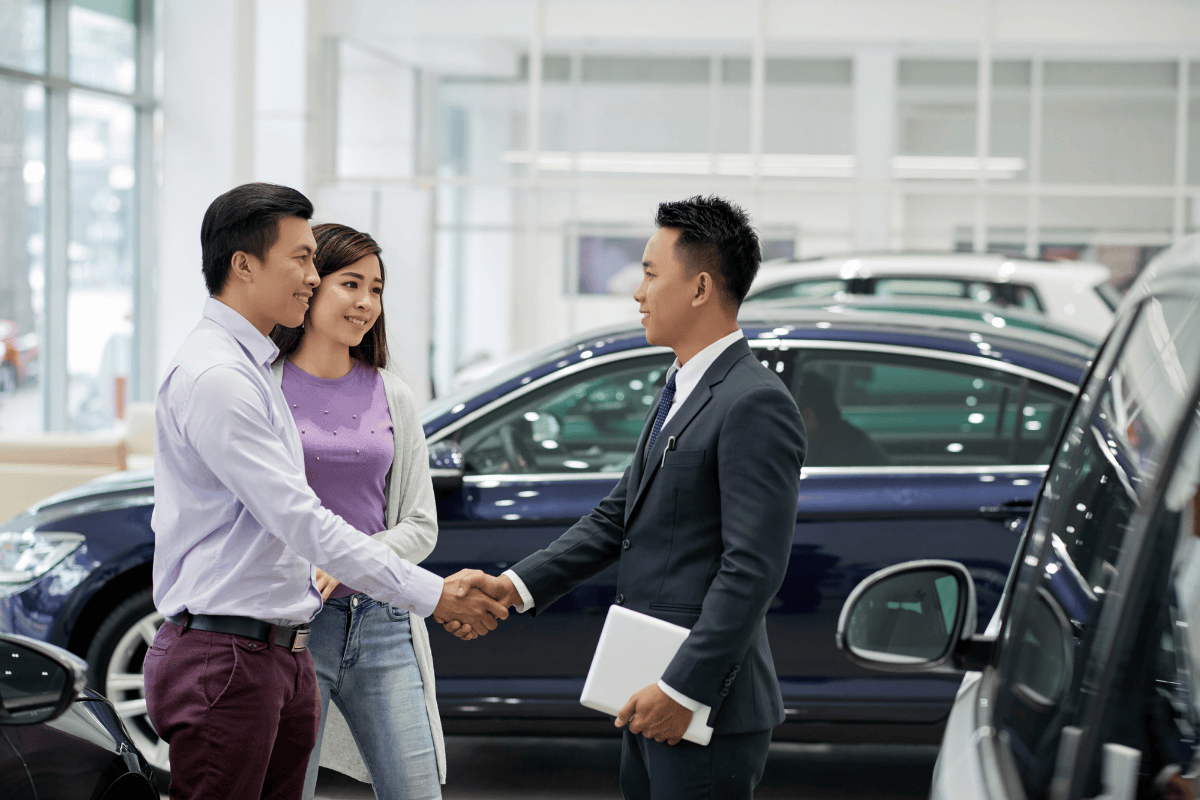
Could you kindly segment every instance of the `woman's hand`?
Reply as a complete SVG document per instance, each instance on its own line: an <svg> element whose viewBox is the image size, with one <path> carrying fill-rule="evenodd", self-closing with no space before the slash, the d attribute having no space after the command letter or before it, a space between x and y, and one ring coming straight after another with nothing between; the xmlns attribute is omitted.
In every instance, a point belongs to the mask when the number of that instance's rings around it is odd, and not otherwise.
<svg viewBox="0 0 1200 800"><path fill-rule="evenodd" d="M330 595L341 583L319 568L317 568L316 575L316 582L318 590L320 591L323 602L328 599Z"/></svg>

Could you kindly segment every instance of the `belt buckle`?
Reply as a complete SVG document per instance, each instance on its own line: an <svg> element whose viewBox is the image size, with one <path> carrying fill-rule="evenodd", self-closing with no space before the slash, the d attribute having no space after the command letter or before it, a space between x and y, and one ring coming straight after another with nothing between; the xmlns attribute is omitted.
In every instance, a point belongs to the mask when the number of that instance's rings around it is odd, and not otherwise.
<svg viewBox="0 0 1200 800"><path fill-rule="evenodd" d="M291 647L291 652L299 652L307 649L311 631L308 625L297 628L295 637Z"/></svg>

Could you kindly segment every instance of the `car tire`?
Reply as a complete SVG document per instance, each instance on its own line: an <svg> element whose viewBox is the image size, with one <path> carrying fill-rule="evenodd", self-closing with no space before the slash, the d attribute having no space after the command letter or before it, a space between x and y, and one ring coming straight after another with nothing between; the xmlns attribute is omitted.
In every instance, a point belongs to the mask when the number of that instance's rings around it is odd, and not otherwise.
<svg viewBox="0 0 1200 800"><path fill-rule="evenodd" d="M143 678L143 663L146 651L164 617L155 609L150 588L145 588L132 595L113 609L100 626L87 651L89 685L109 699L124 724L131 739L154 769L161 786L165 787L169 780L168 748L154 730L147 716Z"/></svg>
<svg viewBox="0 0 1200 800"><path fill-rule="evenodd" d="M15 392L18 387L18 377L16 367L11 362L0 362L0 394L6 394Z"/></svg>

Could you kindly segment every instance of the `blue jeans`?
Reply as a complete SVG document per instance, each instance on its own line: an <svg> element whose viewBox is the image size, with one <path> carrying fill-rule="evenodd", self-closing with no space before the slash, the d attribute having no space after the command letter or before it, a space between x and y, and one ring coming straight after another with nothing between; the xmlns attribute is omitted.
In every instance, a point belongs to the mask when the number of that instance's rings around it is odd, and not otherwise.
<svg viewBox="0 0 1200 800"><path fill-rule="evenodd" d="M317 742L309 761L304 790L304 800L314 797L327 712L331 697L343 714L372 777L376 797L382 800L424 800L441 797L436 758L420 674L412 643L408 612L396 610L361 593L347 597L328 600L313 622L310 644L321 700L321 719Z"/></svg>

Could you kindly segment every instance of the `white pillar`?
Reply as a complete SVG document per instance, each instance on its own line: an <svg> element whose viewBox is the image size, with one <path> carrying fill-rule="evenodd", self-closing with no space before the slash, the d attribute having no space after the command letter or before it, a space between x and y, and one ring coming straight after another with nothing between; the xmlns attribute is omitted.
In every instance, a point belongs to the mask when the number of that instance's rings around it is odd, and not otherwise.
<svg viewBox="0 0 1200 800"><path fill-rule="evenodd" d="M253 75L243 77L254 85L254 180L286 185L308 194L308 138L309 0L255 0L256 16Z"/></svg>
<svg viewBox="0 0 1200 800"><path fill-rule="evenodd" d="M891 163L896 141L896 84L897 62L895 51L885 48L869 48L856 51L854 63L854 109L856 177L859 182L885 182L891 179ZM879 191L868 191L855 196L854 247L862 251L883 251L889 249L892 199L889 193Z"/></svg>
<svg viewBox="0 0 1200 800"><path fill-rule="evenodd" d="M161 211L157 295L157 375L151 377L156 386L181 343L199 319L207 293L202 278L199 233L204 211L214 198L250 178L247 170L253 162L248 132L254 130L246 95L253 92L253 54L243 46L254 28L254 0L208 0L202 4L186 0L163 1L163 130Z"/></svg>

